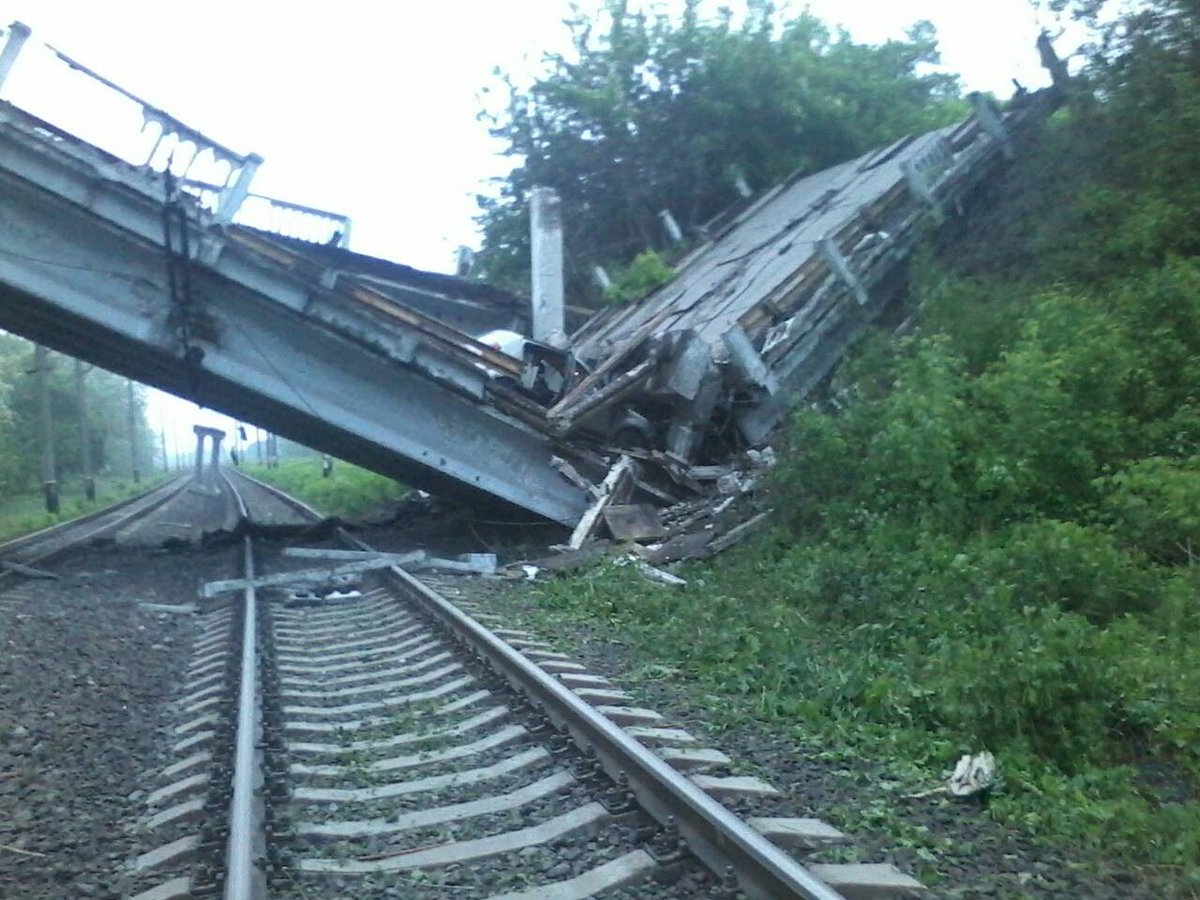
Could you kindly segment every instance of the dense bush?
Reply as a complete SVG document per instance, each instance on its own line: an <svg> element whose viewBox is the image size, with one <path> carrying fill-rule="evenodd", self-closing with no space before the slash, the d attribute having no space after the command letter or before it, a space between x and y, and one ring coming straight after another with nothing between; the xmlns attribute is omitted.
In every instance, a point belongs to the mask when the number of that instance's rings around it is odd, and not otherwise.
<svg viewBox="0 0 1200 900"><path fill-rule="evenodd" d="M1184 459L1152 457L1137 462L1104 480L1102 484L1105 494L1103 512L1121 541L1131 548L1138 549L1163 562L1195 564L1200 555L1200 455Z"/></svg>
<svg viewBox="0 0 1200 900"><path fill-rule="evenodd" d="M690 686L778 724L936 773L965 751L995 751L1005 779L989 810L1006 822L1168 875L1169 889L1183 894L1200 884L1200 548L1200 260L1196 260L1200 162L1194 128L1200 108L1200 58L1195 51L1195 0L1148 2L1112 38L1072 101L998 187L989 220L922 254L911 274L920 325L903 340L882 332L868 337L835 376L823 401L795 414L763 502L775 509L775 531L709 565L693 566L686 590L649 587L626 569L606 568L542 590L544 605L559 615L597 617L678 670Z"/></svg>
<svg viewBox="0 0 1200 900"><path fill-rule="evenodd" d="M345 517L352 517L375 511L404 495L408 490L405 486L393 480L345 462L336 462L329 477L322 477L321 458L314 455L306 458L283 460L277 468L272 469L261 465L246 467L249 473L308 503L324 514Z"/></svg>
<svg viewBox="0 0 1200 900"><path fill-rule="evenodd" d="M622 303L643 298L672 279L674 272L661 255L653 250L647 250L637 255L628 266L619 271L611 286L605 290L604 296L607 301L614 303Z"/></svg>

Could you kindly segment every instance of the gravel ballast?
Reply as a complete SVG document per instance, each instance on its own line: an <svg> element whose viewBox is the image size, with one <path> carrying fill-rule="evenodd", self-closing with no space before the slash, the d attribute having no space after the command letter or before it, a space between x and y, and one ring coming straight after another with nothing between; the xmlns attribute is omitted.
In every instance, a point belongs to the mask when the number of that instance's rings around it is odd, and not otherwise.
<svg viewBox="0 0 1200 900"><path fill-rule="evenodd" d="M1040 845L993 822L980 802L955 800L937 788L943 773L931 773L934 790L920 790L883 766L798 741L785 725L772 726L756 720L750 709L730 727L727 713L720 731L711 726L710 699L701 696L693 686L670 678L670 671L602 627L556 619L551 626L527 587L487 578L437 577L433 586L449 598L505 617L508 627L523 628L571 653L592 674L604 676L636 697L635 704L656 710L666 718L665 725L686 728L705 746L718 747L732 758L735 771L764 778L783 792L785 797L769 801L769 809L742 801L729 805L741 815L822 817L847 833L852 843L804 856L806 862L888 862L926 882L930 897L1062 898L1159 898L1162 894L1132 873L1074 864L1069 851Z"/></svg>
<svg viewBox="0 0 1200 900"><path fill-rule="evenodd" d="M228 576L235 564L231 550L156 553L147 560L146 550L106 547L71 553L43 567L61 575L60 581L0 582L0 824L0 896L34 898L120 897L128 860L149 847L137 824L144 817L149 777L171 761L164 731L171 721L195 631L192 614L150 608L142 604L180 606L194 602L199 580Z"/></svg>

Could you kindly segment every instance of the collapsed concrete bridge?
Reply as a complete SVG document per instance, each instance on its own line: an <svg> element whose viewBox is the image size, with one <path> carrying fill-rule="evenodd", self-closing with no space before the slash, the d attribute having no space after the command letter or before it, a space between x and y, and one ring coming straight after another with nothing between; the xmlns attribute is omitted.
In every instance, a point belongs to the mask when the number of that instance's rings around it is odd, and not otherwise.
<svg viewBox="0 0 1200 900"><path fill-rule="evenodd" d="M532 392L540 360L515 358L469 336L495 327L523 330L526 314L517 298L486 286L363 257L345 250L350 222L331 213L254 196L248 188L260 158L234 153L53 50L78 76L100 82L135 105L156 139L144 159L127 159L11 103L0 100L0 327L430 491L498 499L569 525L587 510L612 458L613 423L632 416L648 425L633 482L665 502L697 486L720 421L736 423L721 445L760 446L789 409L829 372L851 341L896 296L898 272L925 225L953 215L1020 147L1014 137L1054 109L1056 90L1026 95L1002 112L983 99L964 123L905 140L824 172L794 177L711 229L712 236L677 266L676 280L640 303L603 311L572 337L572 350L590 367L581 378L564 372L549 391ZM306 222L308 241L251 225L247 213L255 205ZM29 31L15 22L0 57L0 90ZM198 163L221 173L208 181L190 177Z"/></svg>

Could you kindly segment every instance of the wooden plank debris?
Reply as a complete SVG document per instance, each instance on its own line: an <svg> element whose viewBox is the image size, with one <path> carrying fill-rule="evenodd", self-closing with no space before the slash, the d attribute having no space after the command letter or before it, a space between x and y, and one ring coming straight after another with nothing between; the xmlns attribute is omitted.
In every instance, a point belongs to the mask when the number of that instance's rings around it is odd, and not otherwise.
<svg viewBox="0 0 1200 900"><path fill-rule="evenodd" d="M373 559L363 559L338 566L278 573L262 576L252 579L235 579L210 582L203 585L200 593L203 598L211 598L223 593L245 589L252 586L256 588L274 587L304 583L322 583L341 576L358 574L403 564L397 563L395 554L382 554ZM416 551L412 554L399 555L410 557L413 562L425 559L424 551Z"/></svg>
<svg viewBox="0 0 1200 900"><path fill-rule="evenodd" d="M661 537L666 534L666 529L659 520L658 511L653 505L644 504L612 504L603 510L603 517L614 539L621 541L637 541Z"/></svg>
<svg viewBox="0 0 1200 900"><path fill-rule="evenodd" d="M406 568L414 570L434 569L443 571L470 574L495 575L497 568L497 555L490 553L469 553L458 559L449 559L434 557L427 557Z"/></svg>
<svg viewBox="0 0 1200 900"><path fill-rule="evenodd" d="M736 526L723 535L711 541L707 549L709 555L714 555L743 540L763 526L774 510L767 510Z"/></svg>
<svg viewBox="0 0 1200 900"><path fill-rule="evenodd" d="M603 511L625 483L632 477L633 461L629 456L623 454L618 462L611 469L600 486L600 494L580 519L568 542L569 549L578 550L594 531L597 526Z"/></svg>

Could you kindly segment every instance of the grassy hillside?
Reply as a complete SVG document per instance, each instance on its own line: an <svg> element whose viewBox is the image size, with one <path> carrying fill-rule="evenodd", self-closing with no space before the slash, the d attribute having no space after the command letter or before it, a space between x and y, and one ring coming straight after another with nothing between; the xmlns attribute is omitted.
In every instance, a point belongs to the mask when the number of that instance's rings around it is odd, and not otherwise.
<svg viewBox="0 0 1200 900"><path fill-rule="evenodd" d="M46 512L43 493L17 493L7 496L0 505L0 541L18 537L85 514L149 490L171 477L162 473L153 473L136 484L124 479L112 477L97 477L96 482L96 500L90 503L85 497L82 483L77 479L66 480L60 484L60 512L56 516Z"/></svg>
<svg viewBox="0 0 1200 900"><path fill-rule="evenodd" d="M928 784L965 752L996 752L1003 779L987 814L1035 836L1080 847L1092 858L1139 869L1181 896L1200 890L1200 323L1200 143L1200 71L1191 44L1178 38L1196 25L1188 4L1162 3L1157 19L1116 46L995 192L996 207L967 234L952 235L914 266L911 304L920 310L918 329L905 337L875 333L839 371L825 404L796 413L764 504L777 509L775 531L709 565L690 567L686 590L651 587L626 569L606 567L543 587L538 601L546 617L590 621L675 670L719 714L750 715L843 752L861 753Z"/></svg>
<svg viewBox="0 0 1200 900"><path fill-rule="evenodd" d="M393 480L345 462L335 460L330 477L323 477L321 456L282 460L277 468L271 469L262 464L245 466L247 473L304 501L322 513L347 518L353 518L383 507L407 493L408 488Z"/></svg>

